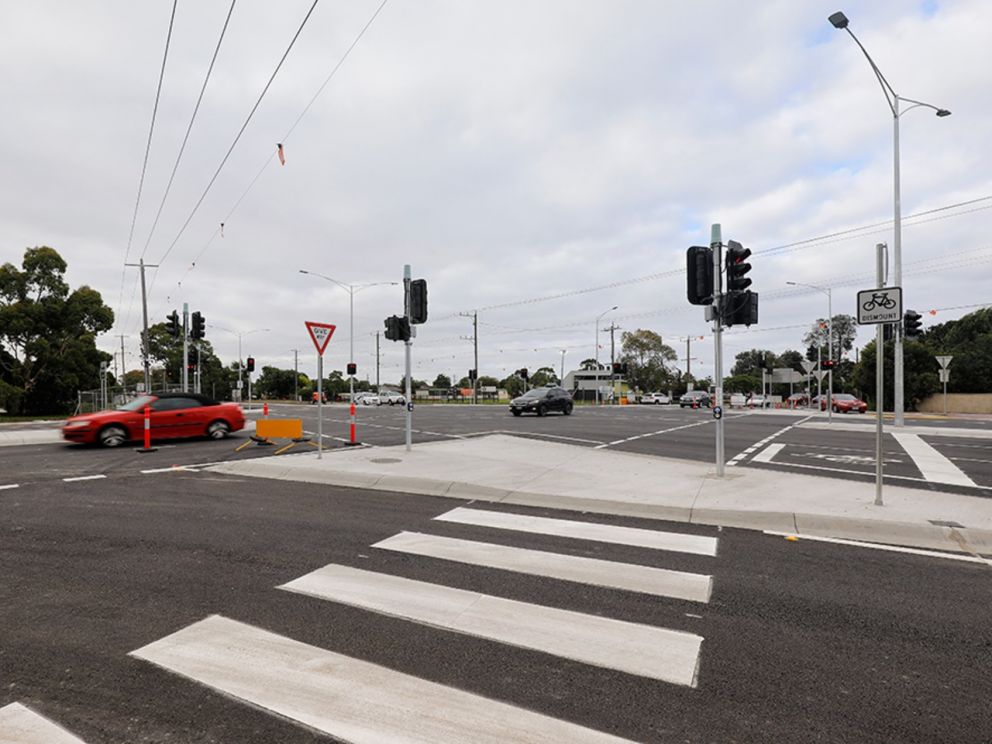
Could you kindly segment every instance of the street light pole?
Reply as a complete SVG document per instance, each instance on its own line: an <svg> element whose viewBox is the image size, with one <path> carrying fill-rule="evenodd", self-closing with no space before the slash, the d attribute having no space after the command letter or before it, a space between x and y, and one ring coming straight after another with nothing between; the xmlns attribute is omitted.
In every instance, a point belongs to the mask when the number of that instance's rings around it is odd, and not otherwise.
<svg viewBox="0 0 992 744"><path fill-rule="evenodd" d="M595 326L596 331L595 336L595 352L594 359L596 368L595 389L595 402L598 407L600 403L600 376L599 353L599 322L602 317L608 313L618 308L618 306L613 306L596 317Z"/></svg>
<svg viewBox="0 0 992 744"><path fill-rule="evenodd" d="M899 124L901 115L917 107L931 108L941 118L951 115L950 111L924 102L899 96L891 86L865 48L849 28L849 21L843 12L837 12L828 17L831 24L839 30L846 30L864 54L877 78L893 116L893 185L894 193L893 274L894 286L902 287L901 232L901 202ZM904 426L904 383L903 330L900 323L895 330L894 357L894 400L895 426ZM903 110L899 109L901 100L914 104Z"/></svg>

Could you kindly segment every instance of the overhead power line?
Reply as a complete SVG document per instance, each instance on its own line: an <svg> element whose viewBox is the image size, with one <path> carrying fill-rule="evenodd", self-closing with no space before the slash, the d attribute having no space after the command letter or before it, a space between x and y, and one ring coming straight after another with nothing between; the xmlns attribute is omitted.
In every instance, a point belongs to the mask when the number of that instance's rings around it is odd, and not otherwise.
<svg viewBox="0 0 992 744"><path fill-rule="evenodd" d="M300 114L280 140L284 143L288 142L292 134L320 96L388 2L388 0L383 0L376 9L338 60ZM231 208L220 222L227 225L231 218L265 171L276 157L275 153L270 153L256 174ZM219 235L219 228L215 228L207 242L192 260L177 284L179 287Z"/></svg>
<svg viewBox="0 0 992 744"><path fill-rule="evenodd" d="M155 231L181 161L200 107L224 38L237 0L232 0L222 28L200 91L170 176L157 212L141 254L144 257Z"/></svg>
<svg viewBox="0 0 992 744"><path fill-rule="evenodd" d="M134 211L131 224L123 263L127 263L133 239L147 167L161 93L168 54L170 46L178 0L174 0L170 17L165 47L156 92L152 115L135 203ZM118 306L118 318L122 307L126 269L122 267L121 285Z"/></svg>
<svg viewBox="0 0 992 744"><path fill-rule="evenodd" d="M257 110L275 78L296 42L312 14L319 0L314 0L287 47L252 108L210 180L174 239L157 263L162 264L171 252L182 236L203 202Z"/></svg>

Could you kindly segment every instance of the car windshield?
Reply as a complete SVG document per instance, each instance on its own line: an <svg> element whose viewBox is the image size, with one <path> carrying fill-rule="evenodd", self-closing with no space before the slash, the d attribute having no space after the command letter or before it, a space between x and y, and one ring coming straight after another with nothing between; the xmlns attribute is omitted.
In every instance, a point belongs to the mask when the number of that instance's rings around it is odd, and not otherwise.
<svg viewBox="0 0 992 744"><path fill-rule="evenodd" d="M121 406L119 406L117 410L126 411L136 411L141 410L146 406L150 405L155 399L153 396L143 395Z"/></svg>
<svg viewBox="0 0 992 744"><path fill-rule="evenodd" d="M546 394L548 392L547 389L532 389L520 397L533 399L536 398L543 398Z"/></svg>
<svg viewBox="0 0 992 744"><path fill-rule="evenodd" d="M849 394L834 394L833 397L836 400L849 401L853 401L857 399L854 396Z"/></svg>

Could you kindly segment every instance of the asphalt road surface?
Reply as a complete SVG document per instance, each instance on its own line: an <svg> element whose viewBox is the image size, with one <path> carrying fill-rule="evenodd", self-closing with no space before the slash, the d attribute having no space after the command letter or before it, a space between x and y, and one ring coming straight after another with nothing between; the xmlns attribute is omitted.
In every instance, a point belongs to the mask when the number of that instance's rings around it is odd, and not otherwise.
<svg viewBox="0 0 992 744"><path fill-rule="evenodd" d="M418 405L414 410L413 443L446 440L503 433L579 445L705 462L714 460L714 420L710 410L660 406L577 407L571 416L557 415L512 417L505 406ZM875 434L873 426L865 425L863 431L812 429L799 426L807 417L785 416L772 413L728 411L725 416L725 457L734 466L785 470L850 480L874 481ZM130 447L108 450L65 444L0 447L0 487L77 477L114 477L143 471L270 455L274 449L252 445L234 452L249 436L241 431L227 441L189 440L160 444L158 453L138 454ZM915 435L911 426L896 434L889 427L883 441L886 484L992 497L992 438ZM356 411L358 441L371 446L394 446L404 443L405 409L401 406L358 406ZM350 436L348 406L341 404L324 407L323 444L330 448L345 446ZM270 416L302 418L306 434L317 440L316 406L278 404L270 406ZM866 422L863 417L838 415L837 423Z"/></svg>
<svg viewBox="0 0 992 744"><path fill-rule="evenodd" d="M336 740L334 724L301 721L308 696L294 693L289 713L272 700L280 691L315 684L333 668L345 698L361 691L363 678L350 665L367 662L379 677L375 693L384 697L401 674L414 712L471 693L510 728L518 716L538 716L595 737L600 731L638 742L983 742L992 741L990 576L988 564L809 541L745 531L516 507L474 506L457 500L228 477L191 469L88 481L43 481L28 489L0 490L0 716L16 702L65 727L86 742L311 742ZM516 602L524 613L541 606L578 614L549 617L551 643L588 621L637 624L601 630L573 653L600 653L600 664L491 638L506 629L484 614L472 629L451 630L443 619L415 621L401 607L381 612L278 587L330 565L358 573L368 585L393 577L424 582L417 594L451 588ZM684 546L661 548L565 536L549 526L530 532L434 519L459 507L460 516L537 516L595 525L634 527L665 540L664 530L712 544L716 555ZM701 642L687 659L675 655L657 674L610 668L640 633L668 632ZM632 579L648 568L684 572L680 581L711 580L708 599L605 584ZM545 557L535 569L500 569L463 551L476 542L510 551L539 550ZM183 665L197 652L249 671L247 686L232 690ZM604 560L606 579L561 578L555 567L576 558ZM309 665L287 675L260 653L305 645ZM417 533L456 552L444 556L402 547L403 533ZM386 717L374 701L355 712L379 742ZM264 634L265 643L239 648L235 633ZM342 698L327 695L318 704L334 707ZM659 645L649 640L643 654L649 659ZM178 656L169 657L162 643L178 646ZM448 702L430 711L449 716ZM376 600L391 601L399 595L390 590ZM269 685L249 682L267 674Z"/></svg>

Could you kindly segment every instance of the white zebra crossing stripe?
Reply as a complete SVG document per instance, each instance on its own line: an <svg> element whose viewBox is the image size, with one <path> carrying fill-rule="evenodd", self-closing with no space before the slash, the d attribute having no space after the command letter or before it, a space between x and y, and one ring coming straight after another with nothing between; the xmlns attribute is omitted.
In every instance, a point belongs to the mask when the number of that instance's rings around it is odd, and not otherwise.
<svg viewBox="0 0 992 744"><path fill-rule="evenodd" d="M423 534L405 531L376 543L372 547L470 564L655 595L708 603L711 591L711 579L709 575L690 573L617 562Z"/></svg>
<svg viewBox="0 0 992 744"><path fill-rule="evenodd" d="M85 744L85 742L27 707L19 703L12 703L0 708L0 744Z"/></svg>
<svg viewBox="0 0 992 744"><path fill-rule="evenodd" d="M220 616L211 616L131 653L158 666L352 744L412 743L423 744L503 744L510 741L531 744L617 744L625 740L586 728L309 645Z"/></svg>
<svg viewBox="0 0 992 744"><path fill-rule="evenodd" d="M285 584L280 588L450 630L556 655L582 662L681 685L694 686L702 637L691 633L643 625L527 603L339 565L331 564Z"/></svg>
<svg viewBox="0 0 992 744"><path fill-rule="evenodd" d="M548 518L460 507L435 517L436 520L540 534L552 535L601 542L711 556L716 556L717 539L712 537L609 525L597 523Z"/></svg>
<svg viewBox="0 0 992 744"><path fill-rule="evenodd" d="M892 435L911 458L927 481L973 487L978 485L949 459L924 440L918 434L903 432L892 432Z"/></svg>

